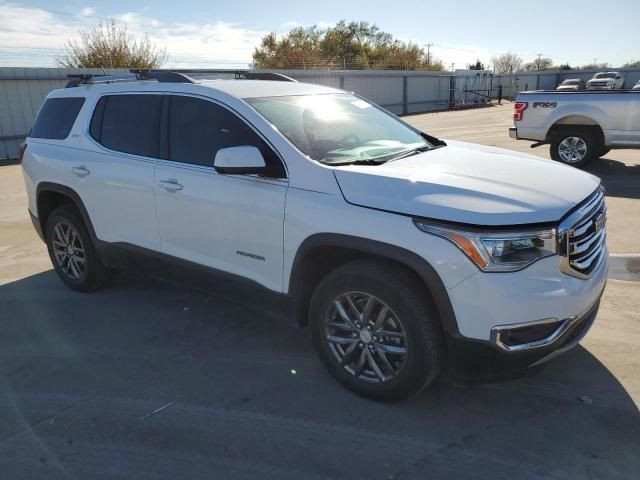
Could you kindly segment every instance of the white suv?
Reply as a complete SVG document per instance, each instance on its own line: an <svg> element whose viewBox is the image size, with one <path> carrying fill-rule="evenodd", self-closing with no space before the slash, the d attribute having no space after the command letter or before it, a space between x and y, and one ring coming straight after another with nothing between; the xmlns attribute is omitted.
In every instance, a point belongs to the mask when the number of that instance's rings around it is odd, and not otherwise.
<svg viewBox="0 0 640 480"><path fill-rule="evenodd" d="M236 296L262 310L276 310L297 325L310 325L319 356L335 378L355 392L381 401L405 399L431 383L446 364L458 375L491 375L539 364L576 345L593 323L607 276L606 217L603 190L597 177L551 161L499 149L431 137L360 97L337 89L291 81L247 80L194 81L176 73L140 72L128 81L88 76L49 94L23 147L22 160L33 224L46 243L56 272L69 287L86 292L103 284L111 269L132 265L167 272L176 280L180 272L191 272L217 292Z"/></svg>

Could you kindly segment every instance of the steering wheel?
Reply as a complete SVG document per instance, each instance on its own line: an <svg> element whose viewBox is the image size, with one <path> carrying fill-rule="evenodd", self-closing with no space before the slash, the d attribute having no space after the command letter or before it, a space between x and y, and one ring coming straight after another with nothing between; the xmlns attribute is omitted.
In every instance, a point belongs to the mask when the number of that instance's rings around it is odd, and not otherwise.
<svg viewBox="0 0 640 480"><path fill-rule="evenodd" d="M343 137L339 142L341 144L348 143L352 144L356 144L360 143L360 139L357 135L353 134L348 134Z"/></svg>

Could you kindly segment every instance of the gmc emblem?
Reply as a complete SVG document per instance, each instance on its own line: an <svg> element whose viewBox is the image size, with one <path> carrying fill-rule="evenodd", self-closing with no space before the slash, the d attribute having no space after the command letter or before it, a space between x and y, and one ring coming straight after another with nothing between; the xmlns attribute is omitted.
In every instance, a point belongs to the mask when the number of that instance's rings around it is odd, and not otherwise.
<svg viewBox="0 0 640 480"><path fill-rule="evenodd" d="M593 221L594 228L596 233L600 231L605 226L606 222L606 212L601 212Z"/></svg>
<svg viewBox="0 0 640 480"><path fill-rule="evenodd" d="M557 104L557 102L533 102L533 108L539 108L537 107L544 108L556 108Z"/></svg>

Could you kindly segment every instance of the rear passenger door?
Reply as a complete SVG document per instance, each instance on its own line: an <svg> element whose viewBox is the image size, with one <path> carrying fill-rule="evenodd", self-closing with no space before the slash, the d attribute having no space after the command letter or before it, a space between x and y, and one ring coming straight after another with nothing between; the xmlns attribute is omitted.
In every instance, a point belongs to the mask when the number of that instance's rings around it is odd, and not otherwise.
<svg viewBox="0 0 640 480"><path fill-rule="evenodd" d="M111 94L103 96L98 100L88 127L88 134L93 145L71 166L77 178L76 185L89 213L98 238L110 242L122 242L157 251L161 250L155 211L154 186L154 169L159 150L159 128L161 116L163 95L157 94L136 93L132 94Z"/></svg>
<svg viewBox="0 0 640 480"><path fill-rule="evenodd" d="M166 95L167 133L160 136L166 140L166 161L158 161L155 178L156 208L163 253L253 280L270 289L280 291L282 285L284 208L287 183L282 162L265 140L235 113L220 104L204 98L184 95ZM259 148L273 173L272 178L249 175L228 175L216 173L212 163L219 148L249 145Z"/></svg>

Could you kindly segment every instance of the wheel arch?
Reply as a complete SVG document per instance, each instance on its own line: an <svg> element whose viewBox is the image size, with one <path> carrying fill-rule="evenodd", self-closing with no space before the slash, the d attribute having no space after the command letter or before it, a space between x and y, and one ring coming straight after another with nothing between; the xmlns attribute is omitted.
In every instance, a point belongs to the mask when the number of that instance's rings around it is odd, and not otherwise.
<svg viewBox="0 0 640 480"><path fill-rule="evenodd" d="M46 232L46 224L48 217L53 210L61 205L70 204L74 206L79 212L86 227L93 241L97 239L91 220L84 204L79 195L71 188L67 186L51 182L40 182L36 189L36 197L37 219L43 233Z"/></svg>
<svg viewBox="0 0 640 480"><path fill-rule="evenodd" d="M417 280L424 284L425 290L436 309L444 332L455 337L461 336L447 291L440 277L428 261L413 252L401 247L383 242L349 235L329 233L319 233L306 238L297 250L292 266L288 286L288 294L291 299L291 313L297 326L305 326L308 322L308 309L311 296L320 280L336 268L354 260L367 258L387 260L399 264L414 274Z"/></svg>

